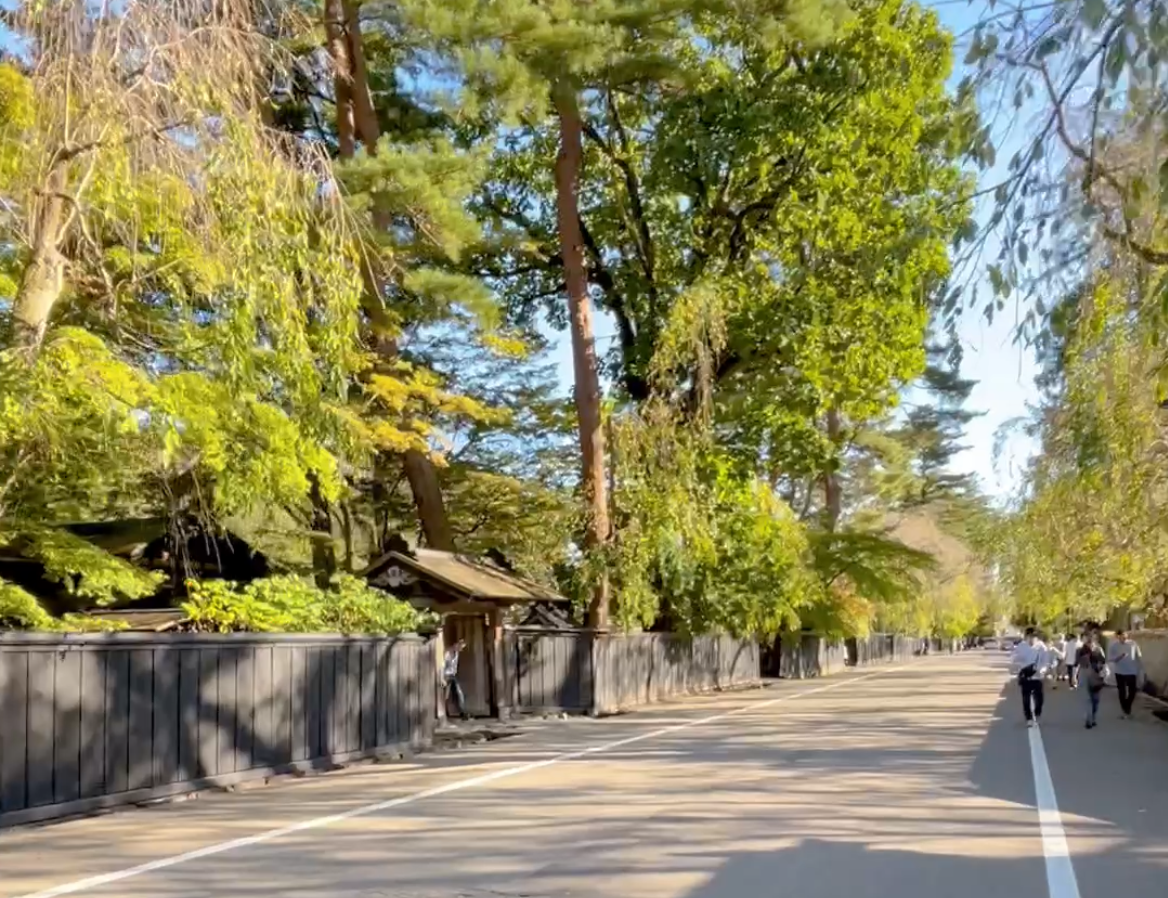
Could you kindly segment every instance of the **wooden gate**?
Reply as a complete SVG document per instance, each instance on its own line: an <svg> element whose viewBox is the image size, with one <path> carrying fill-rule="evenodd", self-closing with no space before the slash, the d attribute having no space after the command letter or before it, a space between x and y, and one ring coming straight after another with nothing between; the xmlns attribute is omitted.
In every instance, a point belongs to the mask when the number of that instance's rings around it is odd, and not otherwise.
<svg viewBox="0 0 1168 898"><path fill-rule="evenodd" d="M465 695L467 712L473 716L488 716L492 714L491 674L487 622L485 615L467 614L449 614L444 618L443 637L447 651L460 639L467 641L459 660L459 683ZM452 704L448 711L453 711Z"/></svg>

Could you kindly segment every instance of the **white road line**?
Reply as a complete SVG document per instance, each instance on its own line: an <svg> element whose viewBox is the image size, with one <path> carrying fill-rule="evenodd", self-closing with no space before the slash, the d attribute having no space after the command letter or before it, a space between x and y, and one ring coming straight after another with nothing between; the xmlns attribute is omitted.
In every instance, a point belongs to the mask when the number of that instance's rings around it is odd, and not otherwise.
<svg viewBox="0 0 1168 898"><path fill-rule="evenodd" d="M106 885L215 855L273 841L297 833L388 810L454 792L466 790L562 763L609 751L692 728L721 721L748 712L772 706L783 702L832 690L864 680L900 671L911 665L903 665L833 682L827 685L742 706L726 712L670 726L612 742L559 754L540 761L532 762L457 781L404 796L358 807L340 813L301 821L291 825L258 833L250 836L214 844L185 853L159 859L113 872L97 875L19 897L24 898L53 898L87 891Z"/></svg>
<svg viewBox="0 0 1168 898"><path fill-rule="evenodd" d="M1079 889L1057 802L1056 795L1047 761L1040 728L1034 727L1029 730L1029 744L1045 864L1050 898L1080 898Z"/></svg>

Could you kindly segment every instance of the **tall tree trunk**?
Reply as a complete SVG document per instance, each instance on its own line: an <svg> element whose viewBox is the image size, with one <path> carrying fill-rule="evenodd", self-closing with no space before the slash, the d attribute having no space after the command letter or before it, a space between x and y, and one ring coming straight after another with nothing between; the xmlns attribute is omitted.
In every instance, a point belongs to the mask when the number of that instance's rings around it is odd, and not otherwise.
<svg viewBox="0 0 1168 898"><path fill-rule="evenodd" d="M345 26L345 11L341 0L326 0L324 11L327 50L333 61L334 71L334 91L337 121L338 151L342 159L351 158L355 153L355 133L353 68L349 42Z"/></svg>
<svg viewBox="0 0 1168 898"><path fill-rule="evenodd" d="M575 92L564 84L556 88L554 98L560 125L560 147L555 168L558 229L570 312L574 370L574 388L582 461L582 484L588 515L585 544L593 549L607 545L610 529L605 470L605 436L602 422L600 386L584 251L584 243L580 222L577 191L582 158L582 122ZM608 625L608 578L604 575L596 586L589 608L589 625L599 630Z"/></svg>
<svg viewBox="0 0 1168 898"><path fill-rule="evenodd" d="M353 113L357 131L369 154L376 155L381 132L369 85L363 38L360 28L358 4L352 0L342 0L345 32L348 40L348 56L351 69L351 92L353 103Z"/></svg>
<svg viewBox="0 0 1168 898"><path fill-rule="evenodd" d="M835 450L832 466L824 477L825 503L824 513L825 527L830 531L835 531L842 513L842 487L840 481L839 464L841 429L839 410L833 407L828 410L826 418L826 429L828 438Z"/></svg>
<svg viewBox="0 0 1168 898"><path fill-rule="evenodd" d="M67 185L67 162L59 159L50 170L32 218L29 261L24 269L13 305L16 345L32 356L38 352L53 310L62 293L64 284L65 259L59 250L67 223L65 192Z"/></svg>
<svg viewBox="0 0 1168 898"><path fill-rule="evenodd" d="M355 141L359 139L369 155L376 156L381 133L369 86L357 5L353 0L325 0L325 19L329 52L334 64L339 152L342 159L352 158L355 153ZM446 551L454 551L454 540L440 487L436 466L426 454L417 450L409 450L403 455L402 464L411 490L425 542L429 547ZM389 332L389 324L382 305L383 284L379 273L370 268L366 273L368 313L375 329L380 331L376 337L377 354L387 363L398 356L398 345ZM383 212L375 208L373 214L375 228L386 231L390 225Z"/></svg>
<svg viewBox="0 0 1168 898"><path fill-rule="evenodd" d="M426 545L443 551L454 551L454 540L438 478L436 466L427 455L417 450L408 450L403 457L403 466L411 489Z"/></svg>

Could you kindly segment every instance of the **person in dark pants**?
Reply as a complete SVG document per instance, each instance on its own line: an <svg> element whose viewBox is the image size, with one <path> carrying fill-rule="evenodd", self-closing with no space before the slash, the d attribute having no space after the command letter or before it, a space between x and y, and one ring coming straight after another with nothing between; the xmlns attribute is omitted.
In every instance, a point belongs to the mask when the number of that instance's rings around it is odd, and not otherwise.
<svg viewBox="0 0 1168 898"><path fill-rule="evenodd" d="M466 646L466 640L460 639L445 653L443 673L446 689L447 700L453 697L459 716L464 720L469 719L465 703L465 696L458 679L458 672L459 660L462 649Z"/></svg>
<svg viewBox="0 0 1168 898"><path fill-rule="evenodd" d="M1138 645L1130 639L1125 629L1116 632L1116 638L1109 646L1108 659L1115 676L1122 716L1126 720L1131 718L1138 685L1138 678L1141 670L1142 658Z"/></svg>
<svg viewBox="0 0 1168 898"><path fill-rule="evenodd" d="M1095 633L1089 632L1084 638L1076 654L1074 667L1078 672L1078 682L1083 693L1086 714L1085 723L1087 730L1097 727L1097 715L1101 693L1105 684L1104 672L1106 668L1106 658L1098 643L1098 638Z"/></svg>
<svg viewBox="0 0 1168 898"><path fill-rule="evenodd" d="M1068 681L1070 689L1074 690L1078 688L1080 672L1078 661L1078 653L1084 642L1078 635L1068 634L1066 638L1066 668Z"/></svg>
<svg viewBox="0 0 1168 898"><path fill-rule="evenodd" d="M1038 637L1034 628L1027 628L1024 640L1016 646L1010 668L1016 673L1021 691L1025 718L1029 726L1036 726L1041 718L1044 702L1043 680L1045 676L1048 662L1048 649Z"/></svg>

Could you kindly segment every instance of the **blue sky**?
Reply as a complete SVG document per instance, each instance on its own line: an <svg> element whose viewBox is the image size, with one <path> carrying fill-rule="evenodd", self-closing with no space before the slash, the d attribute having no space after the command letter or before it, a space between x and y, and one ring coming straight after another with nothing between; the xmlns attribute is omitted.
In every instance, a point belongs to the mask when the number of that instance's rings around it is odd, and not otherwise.
<svg viewBox="0 0 1168 898"><path fill-rule="evenodd" d="M964 353L962 371L964 376L977 381L967 408L984 413L969 424L966 434L967 449L954 461L956 470L974 472L979 476L986 492L1003 501L1017 488L1020 473L1032 450L1032 443L1017 432L1003 440L1000 457L995 461L995 442L1002 426L1027 414L1027 404L1038 397L1032 380L1036 371L1031 351L1014 343L1015 315L1011 307L988 324L979 307L965 311L959 331ZM934 0L926 4L935 8L948 28L959 35L968 30L988 7L988 0ZM553 353L565 391L570 390L573 377L570 340L567 332L548 332L554 343ZM596 321L597 349L602 355L611 349L615 331L613 321L601 314ZM984 183L998 183L1004 170L990 171L983 174ZM998 151L998 159L1008 160L1014 149L1008 140ZM958 69L953 76L960 79L960 61L966 51L959 46L957 53ZM988 296L988 289L982 289L981 296Z"/></svg>

